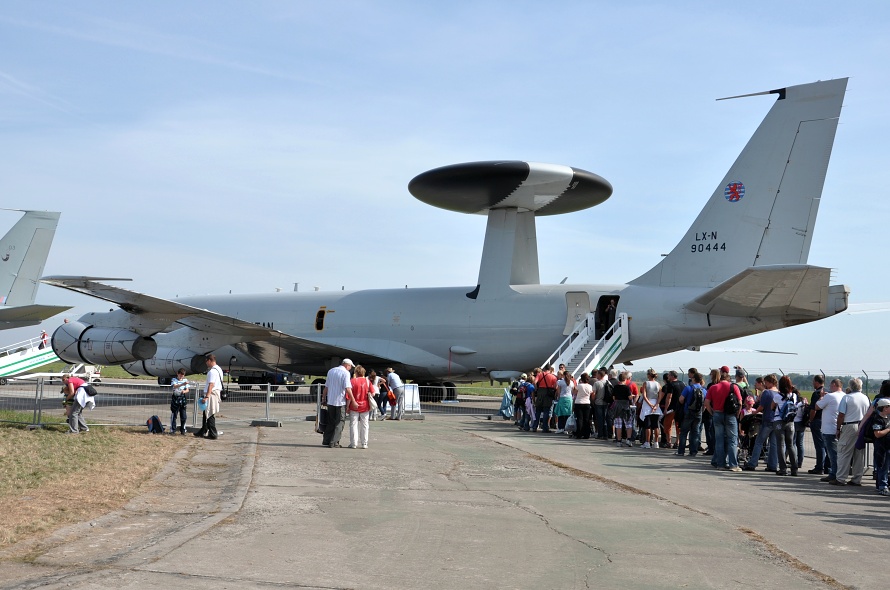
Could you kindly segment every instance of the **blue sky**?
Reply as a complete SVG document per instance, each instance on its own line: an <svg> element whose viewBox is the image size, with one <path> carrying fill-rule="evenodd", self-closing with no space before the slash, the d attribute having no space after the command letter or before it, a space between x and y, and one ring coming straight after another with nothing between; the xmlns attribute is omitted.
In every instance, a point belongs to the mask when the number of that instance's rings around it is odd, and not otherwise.
<svg viewBox="0 0 890 590"><path fill-rule="evenodd" d="M473 160L518 159L569 165L605 176L616 192L599 208L538 221L542 282L621 283L640 275L676 244L773 102L770 96L715 103L716 98L836 77L851 76L809 261L836 269L836 281L851 286L853 303L888 301L882 230L890 208L884 196L890 87L890 10L884 3L782 2L715 3L711 2L453 2L441 5L407 2L9 2L0 6L0 165L5 207L58 210L64 212L45 273L131 277L130 288L165 297L213 293L312 289L474 285L486 219L429 208L409 195L406 184L417 174L434 167ZM890 369L883 337L890 327L890 314L851 315L730 343L723 348L798 351L798 356L680 353L636 364L686 367L741 363L775 370ZM106 305L43 285L37 301L77 305L77 315ZM0 334L8 343L32 331ZM16 214L2 213L2 228L14 223Z"/></svg>

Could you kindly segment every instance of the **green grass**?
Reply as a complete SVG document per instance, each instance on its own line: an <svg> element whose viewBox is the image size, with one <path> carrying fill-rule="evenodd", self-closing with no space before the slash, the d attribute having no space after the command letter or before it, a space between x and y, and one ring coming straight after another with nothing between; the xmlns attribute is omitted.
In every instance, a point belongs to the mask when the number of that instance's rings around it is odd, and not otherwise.
<svg viewBox="0 0 890 590"><path fill-rule="evenodd" d="M91 429L88 436L66 436L67 425L59 418L57 422L51 422L41 429L27 430L24 424L0 424L0 499L25 490L34 489L61 476L74 472L98 462L122 444L122 440L112 435L110 429L98 428ZM0 420L28 423L32 420L33 414L0 410ZM72 461L72 457L78 457L78 461Z"/></svg>
<svg viewBox="0 0 890 590"><path fill-rule="evenodd" d="M34 535L43 535L65 524L82 521L119 507L138 492L139 487L163 466L170 456L189 442L178 437L153 436L146 433L144 428L91 428L89 432L76 435L67 435L67 426L60 420L43 428L30 430L23 424L0 423L0 503L3 507L3 516L0 520L0 549ZM0 420L28 423L34 414L2 410Z"/></svg>

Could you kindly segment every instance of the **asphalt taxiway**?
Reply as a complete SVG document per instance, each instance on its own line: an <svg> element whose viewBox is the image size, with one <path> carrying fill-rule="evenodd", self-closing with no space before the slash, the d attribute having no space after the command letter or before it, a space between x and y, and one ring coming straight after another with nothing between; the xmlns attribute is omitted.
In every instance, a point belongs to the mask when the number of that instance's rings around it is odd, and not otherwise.
<svg viewBox="0 0 890 590"><path fill-rule="evenodd" d="M41 543L9 550L0 556L0 588L140 588L150 585L198 588L636 588L735 588L749 586L796 588L871 588L882 584L889 543L886 522L890 500L875 494L869 478L863 488L839 488L819 483L817 476L781 477L763 472L733 473L711 469L706 457L682 458L665 449L619 448L604 442L566 440L563 436L522 433L506 422L461 417L371 424L370 449L325 448L309 422L291 422L280 428L228 427L219 441L190 440L172 462L123 510L61 530Z"/></svg>

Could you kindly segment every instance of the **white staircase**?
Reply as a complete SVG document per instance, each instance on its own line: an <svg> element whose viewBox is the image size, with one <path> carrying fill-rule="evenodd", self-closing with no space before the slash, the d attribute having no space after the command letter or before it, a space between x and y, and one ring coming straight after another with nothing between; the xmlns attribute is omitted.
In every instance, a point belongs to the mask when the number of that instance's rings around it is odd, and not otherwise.
<svg viewBox="0 0 890 590"><path fill-rule="evenodd" d="M566 365L568 371L576 378L585 372L589 374L598 367L610 367L628 344L627 314L619 314L615 322L605 333L602 339L595 341L595 317L593 313L589 313L575 328L572 332L545 362L543 366L549 364L555 367L562 363Z"/></svg>
<svg viewBox="0 0 890 590"><path fill-rule="evenodd" d="M46 364L60 360L48 344L41 349L42 340L38 337L26 341L0 348L0 377L7 377L21 374Z"/></svg>

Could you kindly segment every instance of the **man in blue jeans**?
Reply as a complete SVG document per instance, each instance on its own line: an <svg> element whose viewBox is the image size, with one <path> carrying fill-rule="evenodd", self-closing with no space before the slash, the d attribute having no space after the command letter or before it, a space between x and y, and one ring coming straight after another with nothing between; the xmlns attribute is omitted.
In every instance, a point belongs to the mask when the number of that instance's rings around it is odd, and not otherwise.
<svg viewBox="0 0 890 590"><path fill-rule="evenodd" d="M758 465L764 442L768 440L776 426L784 426L781 421L775 423L775 400L781 399L778 390L778 378L774 373L764 377L765 389L761 394L757 409L762 417L761 428L756 438L753 450L747 462L742 468L746 471L754 471ZM778 469L778 457L774 449L770 449L767 460L767 470L775 473Z"/></svg>
<svg viewBox="0 0 890 590"><path fill-rule="evenodd" d="M711 464L716 468L720 468L735 472L741 471L738 462L738 420L737 413L730 413L724 412L725 404L729 395L734 395L741 406L741 395L737 386L730 381L730 371L727 365L720 369L720 382L711 387L705 400L705 409L713 412L714 439L715 445Z"/></svg>
<svg viewBox="0 0 890 590"><path fill-rule="evenodd" d="M830 472L819 481L830 482L837 479L837 420L840 401L844 398L843 384L840 379L833 379L830 383L830 393L824 395L816 404L818 408L822 410L822 435L827 457L830 462Z"/></svg>
<svg viewBox="0 0 890 590"><path fill-rule="evenodd" d="M813 441L814 449L816 457L816 463L813 469L807 471L811 474L828 474L830 468L824 443L822 431L822 410L817 407L817 402L825 395L824 388L824 377L821 375L815 375L813 379L813 384L814 390L810 402L809 424Z"/></svg>

